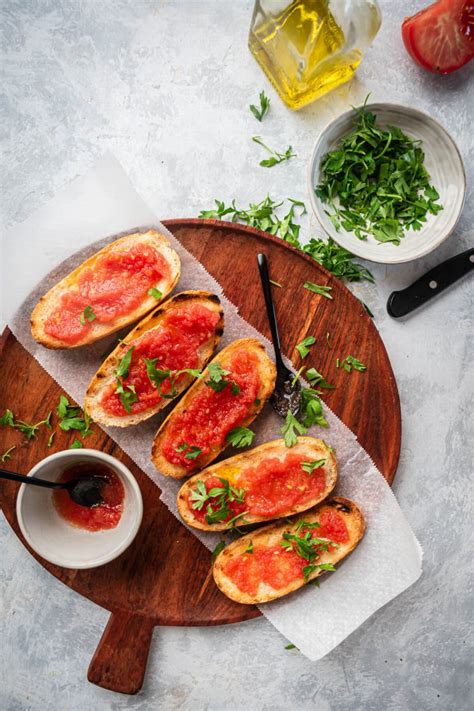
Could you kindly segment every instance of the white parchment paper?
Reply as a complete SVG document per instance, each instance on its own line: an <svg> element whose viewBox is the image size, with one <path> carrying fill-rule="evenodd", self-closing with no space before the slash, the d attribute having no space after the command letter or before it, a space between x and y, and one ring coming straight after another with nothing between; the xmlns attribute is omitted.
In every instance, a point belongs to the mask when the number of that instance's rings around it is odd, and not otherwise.
<svg viewBox="0 0 474 711"><path fill-rule="evenodd" d="M35 303L50 287L89 256L123 232L154 226L167 233L182 262L182 275L176 290L202 288L218 294L224 306L226 325L220 348L237 338L252 336L260 338L273 358L271 344L239 315L236 307L226 299L221 287L160 223L134 190L120 165L112 155L106 154L85 176L76 180L52 201L6 235L4 246L2 290L5 317L16 337L70 396L82 404L87 386L108 348L117 338L116 334L89 347L65 351L50 351L38 345L30 335L29 317ZM390 488L352 432L326 406L325 411L329 424L329 429L313 428L312 435L321 436L336 449L340 475L337 492L353 499L360 505L366 517L367 531L362 543L340 567L337 573L326 576L319 589L309 585L290 597L262 606L263 614L310 659L317 660L323 657L377 610L416 581L421 573L421 549ZM176 494L181 482L165 478L155 470L149 459L152 439L165 414L161 414L133 428L106 428L107 432L161 489L161 499L176 516ZM252 426L257 434L255 444L277 438L282 422L268 405ZM216 535L192 531L211 550L218 539ZM26 263L32 260L37 267L37 280L32 284L27 277Z"/></svg>

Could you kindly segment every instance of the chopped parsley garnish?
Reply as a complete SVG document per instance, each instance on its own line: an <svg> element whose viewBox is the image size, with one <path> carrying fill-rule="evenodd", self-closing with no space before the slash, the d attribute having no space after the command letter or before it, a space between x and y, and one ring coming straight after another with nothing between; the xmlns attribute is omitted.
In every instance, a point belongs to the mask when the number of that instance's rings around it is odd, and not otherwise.
<svg viewBox="0 0 474 711"><path fill-rule="evenodd" d="M167 399L173 399L178 394L175 385L175 379L173 376L173 370L156 368L157 358L148 359L144 357L144 361L146 368L147 375L151 383L155 386L159 393L160 397ZM167 380L169 380L170 386L170 391L166 393L163 392L162 387L163 383Z"/></svg>
<svg viewBox="0 0 474 711"><path fill-rule="evenodd" d="M286 650L299 649L293 643L289 643L283 648Z"/></svg>
<svg viewBox="0 0 474 711"><path fill-rule="evenodd" d="M320 468L324 466L327 460L325 459L320 459L318 460L310 461L306 461L301 463L301 467L304 471L310 475L312 474L314 470Z"/></svg>
<svg viewBox="0 0 474 711"><path fill-rule="evenodd" d="M329 292L332 290L332 286L322 285L317 284L308 281L304 283L304 288L314 293L324 297L331 300L334 298Z"/></svg>
<svg viewBox="0 0 474 711"><path fill-rule="evenodd" d="M252 104L248 107L256 119L261 122L264 117L268 112L270 105L270 100L265 94L262 90L259 95L260 107L258 107Z"/></svg>
<svg viewBox="0 0 474 711"><path fill-rule="evenodd" d="M240 392L240 387L235 381L226 379L226 375L230 375L230 371L223 369L219 363L211 363L208 367L209 380L205 381L205 385L211 388L216 392L221 392L228 386L230 386L232 395L238 395Z"/></svg>
<svg viewBox="0 0 474 711"><path fill-rule="evenodd" d="M280 543L283 549L293 551L308 563L302 570L305 582L307 582L311 574L318 569L323 570L335 570L334 565L325 563L319 565L317 561L322 551L328 551L330 545L335 545L333 542L327 539L312 537L311 531L307 530L304 534L302 532L303 528L308 529L315 528L314 524L308 524L303 521L298 530L298 535L287 532L283 533L282 539Z"/></svg>
<svg viewBox="0 0 474 711"><path fill-rule="evenodd" d="M424 165L425 156L421 146L421 141L412 139L396 126L379 127L376 122L376 116L364 106L360 109L354 108L357 121L353 130L343 137L335 148L324 156L321 163L321 181L315 189L316 195L329 206L328 216L337 230L342 228L362 240L371 235L380 242L390 242L398 246L407 229L420 230L429 213L436 215L442 208L437 190L430 184L430 177Z"/></svg>
<svg viewBox="0 0 474 711"><path fill-rule="evenodd" d="M11 428L16 429L24 434L29 441L36 437L37 431L43 425L51 429L51 412L49 412L46 418L34 424L30 424L24 421L19 420L15 420L12 410L7 409L2 417L0 417L0 426L10 426Z"/></svg>
<svg viewBox="0 0 474 711"><path fill-rule="evenodd" d="M342 367L345 371L350 373L353 369L363 373L367 368L362 362L353 356L349 355L343 361L337 360L336 367Z"/></svg>
<svg viewBox="0 0 474 711"><path fill-rule="evenodd" d="M245 447L251 445L256 434L251 430L245 427L237 427L230 430L226 437L226 441L236 448Z"/></svg>
<svg viewBox="0 0 474 711"><path fill-rule="evenodd" d="M53 431L50 436L47 443L47 447L49 448L52 446L54 439L56 435L56 433L57 432Z"/></svg>
<svg viewBox="0 0 474 711"><path fill-rule="evenodd" d="M80 432L83 438L92 432L90 427L91 419L87 412L78 407L70 405L70 404L66 396L61 395L59 401L56 411L60 421L59 426L63 431L75 430Z"/></svg>
<svg viewBox="0 0 474 711"><path fill-rule="evenodd" d="M264 200L255 204L251 203L247 210L236 207L234 199L228 207L223 201L215 200L216 209L200 211L199 217L203 219L226 219L233 222L240 222L259 229L272 235L276 235L296 247L301 248L299 241L300 225L295 222L297 208L300 209L300 217L307 212L304 202L288 198L290 205L288 212L283 217L279 217L278 210L285 201L277 203L268 195Z"/></svg>
<svg viewBox="0 0 474 711"><path fill-rule="evenodd" d="M225 541L220 540L216 545L213 551L212 552L211 559L213 563L219 554L226 546L226 545Z"/></svg>
<svg viewBox="0 0 474 711"><path fill-rule="evenodd" d="M96 317L96 315L90 305L89 305L84 308L84 309L80 316L80 322L82 325L86 325L86 322L92 322Z"/></svg>
<svg viewBox="0 0 474 711"><path fill-rule="evenodd" d="M200 448L196 446L191 446L189 450L184 456L185 459L192 460L196 459L202 452L201 448Z"/></svg>
<svg viewBox="0 0 474 711"><path fill-rule="evenodd" d="M244 552L244 553L253 554L253 542L254 541L250 540Z"/></svg>
<svg viewBox="0 0 474 711"><path fill-rule="evenodd" d="M124 386L122 382L117 377L116 386L116 391L123 406L127 413L131 413L132 409L131 405L138 401L138 396L136 392L135 386L131 384Z"/></svg>
<svg viewBox="0 0 474 711"><path fill-rule="evenodd" d="M323 375L315 368L311 368L306 371L306 377L309 381L312 386L316 386L320 388L330 389L334 389L336 387L328 383L325 379Z"/></svg>
<svg viewBox="0 0 474 711"><path fill-rule="evenodd" d="M245 490L233 487L228 480L219 477L222 486L212 488L208 491L203 481L197 481L195 489L191 490L190 497L192 504L192 508L201 511L206 504L206 512L205 519L208 524L214 524L226 520L232 513L229 507L229 502L243 503L245 496ZM227 522L229 526L236 520L248 512L236 515Z"/></svg>
<svg viewBox="0 0 474 711"><path fill-rule="evenodd" d="M307 432L307 427L300 423L290 410L288 410L285 422L280 431L284 436L285 447L290 448L297 444L297 434L303 435Z"/></svg>
<svg viewBox="0 0 474 711"><path fill-rule="evenodd" d="M316 338L313 336L308 336L295 347L299 354L301 358L306 358L310 351L310 347L316 342Z"/></svg>
<svg viewBox="0 0 474 711"><path fill-rule="evenodd" d="M147 292L147 294L151 296L157 300L158 301L162 299L163 295L161 291L154 287L151 287Z"/></svg>
<svg viewBox="0 0 474 711"><path fill-rule="evenodd" d="M83 444L81 441L76 438L70 446L69 449L76 449L83 448Z"/></svg>
<svg viewBox="0 0 474 711"><path fill-rule="evenodd" d="M128 375L132 357L135 347L131 346L127 351L125 355L120 359L119 365L115 374L117 378L126 378Z"/></svg>
<svg viewBox="0 0 474 711"><path fill-rule="evenodd" d="M304 415L303 424L306 428L316 425L327 428L328 424L324 416L321 401L316 391L310 388L301 388L301 411Z"/></svg>
<svg viewBox="0 0 474 711"><path fill-rule="evenodd" d="M263 159L259 164L260 166L269 168L286 161L293 157L297 156L293 151L291 144L286 150L285 153L280 153L268 147L262 140L260 136L253 136L252 139L253 141L264 148L271 156L267 159Z"/></svg>
<svg viewBox="0 0 474 711"><path fill-rule="evenodd" d="M316 261L337 277L348 282L367 281L374 283L374 277L366 267L354 262L354 255L342 247L338 245L329 237L327 241L317 238L312 238L302 249Z"/></svg>
<svg viewBox="0 0 474 711"><path fill-rule="evenodd" d="M7 461L11 459L11 453L16 447L17 446L13 446L9 448L0 456L0 460L2 463Z"/></svg>

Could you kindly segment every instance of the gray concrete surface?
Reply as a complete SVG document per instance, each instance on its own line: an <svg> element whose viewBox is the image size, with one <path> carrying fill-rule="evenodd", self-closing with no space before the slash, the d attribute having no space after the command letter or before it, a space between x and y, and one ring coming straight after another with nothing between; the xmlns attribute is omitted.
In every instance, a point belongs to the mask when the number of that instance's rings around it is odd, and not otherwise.
<svg viewBox="0 0 474 711"><path fill-rule="evenodd" d="M24 219L109 148L118 156L137 188L161 218L193 215L212 205L214 197L246 203L266 196L306 198L306 163L318 129L350 104L362 100L370 89L373 100L392 100L426 109L449 129L464 155L468 179L468 196L463 216L454 235L435 253L411 265L374 268L378 283L354 288L371 307L392 361L400 389L403 418L402 454L394 491L425 551L424 574L417 584L379 612L320 663L311 663L295 651L284 651L285 640L263 619L236 626L207 629L156 629L145 687L136 698L123 697L87 684L85 673L108 613L65 588L31 559L2 518L0 522L1 646L0 708L5 710L200 709L225 710L314 709L318 711L447 709L459 711L472 708L472 649L469 638L471 607L471 454L468 444L472 381L472 281L465 280L406 322L393 322L383 308L390 290L402 287L433 265L473 243L472 67L442 79L422 72L407 58L398 33L401 19L427 3L383 0L384 27L351 85L296 114L282 106L246 48L251 2L119 0L2 0L2 146L3 156L1 218L7 228ZM292 143L299 157L270 171L259 167L260 152L249 138L259 132L277 149ZM259 125L246 109L264 87L272 98L271 115ZM316 232L314 220L306 219L302 232L305 239Z"/></svg>

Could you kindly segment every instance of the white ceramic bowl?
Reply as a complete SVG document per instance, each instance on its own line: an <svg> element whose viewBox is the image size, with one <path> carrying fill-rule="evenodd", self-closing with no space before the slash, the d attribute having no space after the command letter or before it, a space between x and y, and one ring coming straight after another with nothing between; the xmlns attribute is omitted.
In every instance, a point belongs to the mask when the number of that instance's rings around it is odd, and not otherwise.
<svg viewBox="0 0 474 711"><path fill-rule="evenodd" d="M440 245L452 232L460 216L465 198L466 181L463 163L456 144L443 127L429 115L406 106L384 103L367 104L367 109L376 114L378 124L384 127L390 124L397 126L413 139L421 139L425 157L424 162L430 176L430 181L438 191L443 209L436 215L430 215L420 231L408 230L398 246L391 243L379 243L372 235L363 241L341 227L338 232L324 211L329 208L315 195L314 188L320 181L320 166L323 156L335 147L341 137L348 133L354 126L354 111L350 110L331 122L320 134L316 142L310 162L308 176L310 200L312 208L322 228L334 241L354 254L371 261L392 264L406 262L424 256Z"/></svg>
<svg viewBox="0 0 474 711"><path fill-rule="evenodd" d="M115 472L124 486L125 494L122 515L118 524L115 528L92 532L73 526L65 521L58 513L53 503L52 490L24 484L19 489L16 506L17 517L21 531L27 542L41 557L54 564L73 569L86 569L100 566L116 558L131 544L139 528L142 519L143 507L141 492L135 479L131 473L120 461L109 455L93 449L60 451L42 460L27 475L55 481L64 469L80 462L91 461L105 464Z"/></svg>

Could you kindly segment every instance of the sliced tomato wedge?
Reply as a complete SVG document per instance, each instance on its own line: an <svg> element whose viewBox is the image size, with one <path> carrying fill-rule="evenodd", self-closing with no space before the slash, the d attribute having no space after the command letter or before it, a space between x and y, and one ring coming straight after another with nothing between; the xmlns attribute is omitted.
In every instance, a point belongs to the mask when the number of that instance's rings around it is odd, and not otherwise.
<svg viewBox="0 0 474 711"><path fill-rule="evenodd" d="M414 15L405 19L402 25L402 36L406 49L415 62L424 68L435 73L446 74L453 72L469 62L474 56L474 0L439 0L428 7Z"/></svg>

